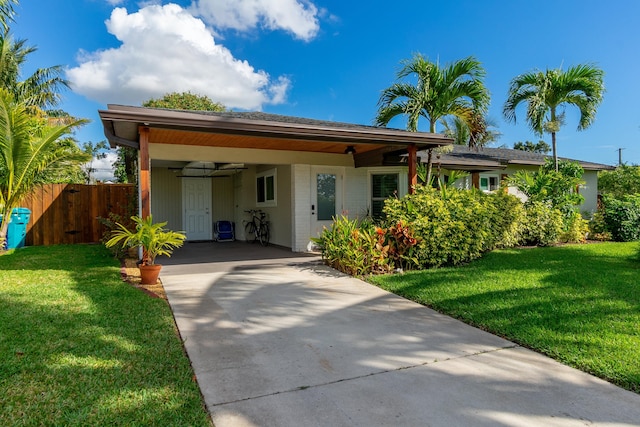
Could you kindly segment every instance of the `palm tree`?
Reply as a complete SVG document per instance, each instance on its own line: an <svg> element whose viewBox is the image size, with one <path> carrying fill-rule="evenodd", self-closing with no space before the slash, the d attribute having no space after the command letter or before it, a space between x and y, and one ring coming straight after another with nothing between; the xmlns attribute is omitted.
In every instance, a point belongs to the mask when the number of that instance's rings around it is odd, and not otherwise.
<svg viewBox="0 0 640 427"><path fill-rule="evenodd" d="M68 82L62 78L64 68L57 66L37 69L33 74L24 80L20 80L22 68L26 61L28 55L36 51L35 47L26 46L26 40L14 40L6 30L0 39L0 87L5 88L34 112L40 110L55 107L60 101L61 90L69 86Z"/></svg>
<svg viewBox="0 0 640 427"><path fill-rule="evenodd" d="M553 156L556 171L558 166L556 138L556 133L564 122L564 109L559 110L566 105L572 105L578 108L580 112L580 118L577 130L583 130L590 126L594 120L597 108L602 100L604 91L603 76L603 71L592 65L578 65L569 68L565 71L558 69L531 72L515 77L511 82L508 94L508 98L502 111L506 119L516 123L516 108L522 103L527 103L527 110L526 119L531 129L541 138L545 132L551 133Z"/></svg>
<svg viewBox="0 0 640 427"><path fill-rule="evenodd" d="M437 121L447 116L456 116L461 117L467 110L472 110L480 115L484 115L488 107L490 97L483 81L486 72L476 58L470 57L457 61L444 67L430 61L418 53L411 60L403 61L403 65L397 75L398 81L414 75L417 80L416 85L400 81L383 91L378 102L379 108L375 122L379 126L387 126L390 121L398 115L407 115L407 131L417 131L419 118L422 117L429 121L429 132L435 133ZM433 149L429 149L427 163L427 181L431 181L432 161Z"/></svg>
<svg viewBox="0 0 640 427"><path fill-rule="evenodd" d="M25 197L29 195L35 186L43 181L48 174L60 168L67 168L70 163L87 161L86 156L76 150L70 150L58 140L85 121L80 120L60 126L49 127L34 124L37 120L29 113L29 107L19 100L5 88L0 88L0 213L4 219L0 228L0 249L4 246L10 215L13 209L19 205Z"/></svg>
<svg viewBox="0 0 640 427"><path fill-rule="evenodd" d="M15 14L14 6L18 6L18 0L0 0L0 27L5 31L7 31L9 27L9 23L13 21L13 18Z"/></svg>
<svg viewBox="0 0 640 427"><path fill-rule="evenodd" d="M489 118L478 115L471 110L465 115L461 116L454 116L442 119L441 122L444 127L444 134L454 139L454 144L468 146L469 148L477 150L498 140L501 135L495 128L495 122Z"/></svg>

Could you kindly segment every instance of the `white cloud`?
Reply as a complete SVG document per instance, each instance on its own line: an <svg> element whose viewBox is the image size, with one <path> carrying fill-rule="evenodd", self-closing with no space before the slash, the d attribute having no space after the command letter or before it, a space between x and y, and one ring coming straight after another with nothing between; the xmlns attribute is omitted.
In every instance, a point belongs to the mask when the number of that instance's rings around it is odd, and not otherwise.
<svg viewBox="0 0 640 427"><path fill-rule="evenodd" d="M114 9L109 20L106 21L107 30L121 42L121 46L91 53L81 52L79 66L67 70L67 77L71 82L74 91L98 102L138 105L146 99L160 97L166 93L187 91L206 96L231 108L259 109L266 103L283 103L290 81L285 77L280 77L273 83L265 71L255 69L246 61L237 60L225 46L216 44L213 35L203 22L173 3L163 6L151 5L130 14L123 8Z"/></svg>
<svg viewBox="0 0 640 427"><path fill-rule="evenodd" d="M117 154L115 150L110 150L105 153L107 157L99 159L94 158L91 163L88 163L83 167L86 172L90 168L92 169L91 176L92 183L97 180L104 182L110 181L113 182L115 181L113 165L117 158Z"/></svg>
<svg viewBox="0 0 640 427"><path fill-rule="evenodd" d="M307 41L315 37L319 29L318 14L318 8L308 0L195 0L190 8L194 14L200 16L214 27L218 29L233 29L244 31L260 26L273 30L280 29L290 32L297 38Z"/></svg>

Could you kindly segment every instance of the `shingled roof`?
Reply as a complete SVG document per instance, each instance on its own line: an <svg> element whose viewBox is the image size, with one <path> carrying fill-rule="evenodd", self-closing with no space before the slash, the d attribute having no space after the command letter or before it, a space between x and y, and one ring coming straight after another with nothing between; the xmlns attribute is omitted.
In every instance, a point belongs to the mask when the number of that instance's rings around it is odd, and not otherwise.
<svg viewBox="0 0 640 427"><path fill-rule="evenodd" d="M544 164L545 160L552 157L544 154L506 148L494 148L486 147L477 149L472 149L466 146L454 145L452 152L440 155L434 159L434 163L439 163L441 167L449 169L460 169L472 171L493 170L503 169L508 166L521 165L538 166ZM559 158L563 160L577 161L585 170L610 170L615 168L609 165L566 158ZM425 160L427 156L426 152L420 152L419 156Z"/></svg>
<svg viewBox="0 0 640 427"><path fill-rule="evenodd" d="M221 112L199 111L197 113L204 115L216 116L223 118L229 118L246 120L261 121L292 124L349 129L381 129L380 127L374 126L348 123L322 120L290 116L260 112L239 112L235 111ZM181 111L179 110L171 110L174 111ZM400 131L402 129L395 129Z"/></svg>

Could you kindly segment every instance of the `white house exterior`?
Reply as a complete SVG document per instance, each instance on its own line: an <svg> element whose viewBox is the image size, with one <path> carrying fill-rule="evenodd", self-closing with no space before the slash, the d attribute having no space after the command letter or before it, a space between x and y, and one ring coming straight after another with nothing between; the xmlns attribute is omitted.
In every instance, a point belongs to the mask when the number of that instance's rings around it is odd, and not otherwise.
<svg viewBox="0 0 640 427"><path fill-rule="evenodd" d="M441 174L446 176L449 170L464 170L472 174L456 185L462 187L469 188L473 186L484 191L492 191L496 189L504 178L513 174L520 170L532 172L537 171L549 156L543 154L503 148L481 148L477 150L462 146L454 146L452 152L439 156L436 167L440 166L442 170ZM598 171L614 169L613 166L571 159L562 159L578 162L584 170L582 179L583 183L577 190L584 198L584 203L578 208L587 216L597 211L598 187ZM516 188L510 186L508 191L524 200L526 196L518 192Z"/></svg>
<svg viewBox="0 0 640 427"><path fill-rule="evenodd" d="M361 217L379 211L385 198L393 194L406 195L416 175L410 159L418 157L417 151L449 144L451 139L438 135L254 113L210 113L177 111L110 105L108 110L99 111L111 145L132 146L140 149L141 213L152 212L155 221L168 221L169 228L185 230L190 241L212 240L215 221L226 220L236 223L236 238L244 238L244 222L250 218L246 210L259 209L267 213L271 232L271 243L299 252L309 250L311 237L317 236L324 226L329 226L334 215ZM475 165L465 168L474 172L474 179L490 179L514 172L519 166L489 159L478 159ZM585 210L595 209L597 178L595 171L585 175ZM455 159L443 158L438 160L444 174L448 168L458 169ZM466 185L473 184L471 177Z"/></svg>

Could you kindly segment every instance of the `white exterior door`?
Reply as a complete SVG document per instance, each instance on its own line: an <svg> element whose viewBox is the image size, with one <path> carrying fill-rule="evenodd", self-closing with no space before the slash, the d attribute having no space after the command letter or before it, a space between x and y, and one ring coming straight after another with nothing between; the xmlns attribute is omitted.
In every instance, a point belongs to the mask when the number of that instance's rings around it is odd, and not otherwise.
<svg viewBox="0 0 640 427"><path fill-rule="evenodd" d="M188 240L212 240L211 198L212 194L211 185L211 179L207 178L182 178L182 190L183 198L182 202L183 208L183 229L185 230Z"/></svg>
<svg viewBox="0 0 640 427"><path fill-rule="evenodd" d="M342 170L338 168L319 168L312 168L311 185L311 232L312 236L318 236L322 231L324 226L329 228L333 222L333 218L339 216L343 210L343 200L342 196L343 178Z"/></svg>

